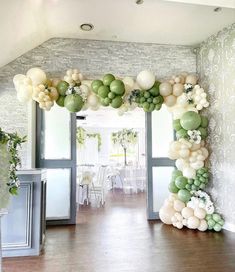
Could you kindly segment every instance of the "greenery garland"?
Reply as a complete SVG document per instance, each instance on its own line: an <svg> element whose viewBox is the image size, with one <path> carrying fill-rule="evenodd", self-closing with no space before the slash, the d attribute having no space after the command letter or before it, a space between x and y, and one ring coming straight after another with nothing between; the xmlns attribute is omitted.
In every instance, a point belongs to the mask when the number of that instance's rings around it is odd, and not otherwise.
<svg viewBox="0 0 235 272"><path fill-rule="evenodd" d="M78 144L81 148L82 147L85 145L86 138L97 138L98 142L98 151L100 151L102 143L102 139L100 133L87 133L85 129L81 127L78 127L77 130L77 136L76 134Z"/></svg>
<svg viewBox="0 0 235 272"><path fill-rule="evenodd" d="M21 137L16 133L8 133L4 132L0 127L0 143L3 144L7 144L8 150L10 155L10 159L9 164L10 162L9 177L9 181L7 184L9 188L9 193L13 195L17 195L18 190L19 186L19 183L17 175L16 176L17 167L21 165L21 161L18 152L18 148L22 146L20 145L25 142L26 142L26 136L22 137Z"/></svg>

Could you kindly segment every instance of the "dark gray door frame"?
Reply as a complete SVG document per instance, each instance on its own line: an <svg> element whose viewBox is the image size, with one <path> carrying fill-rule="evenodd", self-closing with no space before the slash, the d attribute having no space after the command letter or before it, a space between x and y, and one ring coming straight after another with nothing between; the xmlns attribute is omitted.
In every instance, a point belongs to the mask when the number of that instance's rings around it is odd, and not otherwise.
<svg viewBox="0 0 235 272"><path fill-rule="evenodd" d="M152 145L153 141L152 136L152 113L146 113L145 123L147 124L145 125L146 131L145 129L146 137L146 152L147 156L146 160L147 178L147 216L148 220L154 220L159 219L159 214L158 212L154 212L153 203L153 176L152 171L153 167L167 167L171 166L173 167L175 166L174 161L173 161L168 158L160 158L162 157L157 158L153 158L152 155Z"/></svg>
<svg viewBox="0 0 235 272"><path fill-rule="evenodd" d="M43 111L37 105L36 112L36 168L46 168L50 169L50 168L54 169L59 168L71 168L71 177L70 200L70 218L68 219L51 220L47 220L47 225L63 225L76 224L76 209L77 211L76 202L76 113L71 113L71 153L71 159L65 160L52 160L44 159L42 155L43 151L44 143L44 130L45 126L44 117Z"/></svg>

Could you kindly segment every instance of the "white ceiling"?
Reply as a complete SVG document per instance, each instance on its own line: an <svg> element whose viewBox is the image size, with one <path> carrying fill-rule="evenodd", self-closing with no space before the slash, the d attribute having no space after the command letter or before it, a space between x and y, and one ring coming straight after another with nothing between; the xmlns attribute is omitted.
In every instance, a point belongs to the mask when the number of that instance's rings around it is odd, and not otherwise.
<svg viewBox="0 0 235 272"><path fill-rule="evenodd" d="M138 108L133 111L130 111L126 113L122 116L117 115L117 110L116 110L109 107L107 108L102 108L97 111L88 110L86 111L77 113L77 115L82 116L86 116L86 120L78 120L77 123L78 126L87 127L91 127L98 128L96 127L115 128L144 128L145 126L145 114L143 110Z"/></svg>
<svg viewBox="0 0 235 272"><path fill-rule="evenodd" d="M144 0L143 5L137 5L134 0L66 0L49 0L47 3L47 23L52 35L56 37L80 38L87 39L110 40L153 43L188 45L196 45L202 41L231 23L235 22L235 9L223 8L221 12L214 13L215 3L227 6L231 6L235 7L234 1L208 0L174 0L170 1L156 0ZM94 30L90 32L84 32L79 29L80 24L88 22L94 24ZM187 4L190 3L204 3L203 5L193 4ZM209 4L212 6L206 6L205 3Z"/></svg>
<svg viewBox="0 0 235 272"><path fill-rule="evenodd" d="M107 40L150 43L167 44L196 45L223 28L235 22L235 0L144 0L143 5L136 5L135 0L21 0L9 0L7 1L0 1L0 47L1 51L0 60L0 67L8 63L48 39L56 37ZM80 30L79 26L86 22L94 24L94 30L90 32L84 32ZM221 12L216 13L213 11L216 5L224 7Z"/></svg>

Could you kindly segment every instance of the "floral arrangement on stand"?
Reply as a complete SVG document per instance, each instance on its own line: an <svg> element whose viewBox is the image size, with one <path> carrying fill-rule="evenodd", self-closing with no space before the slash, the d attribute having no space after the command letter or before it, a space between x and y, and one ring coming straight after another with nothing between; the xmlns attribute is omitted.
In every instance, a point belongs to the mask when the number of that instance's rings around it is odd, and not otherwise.
<svg viewBox="0 0 235 272"><path fill-rule="evenodd" d="M5 133L0 127L0 170L1 168L0 175L0 208L6 208L9 200L10 195L16 195L19 187L19 182L16 174L17 168L20 164L20 160L18 152L18 148L26 141L26 137L21 137L16 133Z"/></svg>
<svg viewBox="0 0 235 272"><path fill-rule="evenodd" d="M78 145L80 146L78 147L84 147L86 139L87 138L97 138L98 142L98 151L100 151L102 144L102 139L100 133L87 133L87 132L84 128L80 127L78 127L77 130L77 134L76 136Z"/></svg>
<svg viewBox="0 0 235 272"><path fill-rule="evenodd" d="M209 182L210 172L208 168L208 159L209 153L206 146L208 120L206 116L202 115L200 111L209 106L206 93L198 84L198 79L195 75L184 73L177 75L166 81L162 82L158 81L153 73L146 70L139 73L135 79L128 77L120 78L110 74L104 75L102 79L90 80L86 80L78 69L70 69L62 79L47 79L45 72L38 68L32 68L24 75L16 75L13 80L19 101L26 103L32 99L38 102L40 107L45 110L50 110L56 102L59 106L67 108L71 112L76 112L89 109L93 110L97 110L101 107L111 107L117 109L119 115L123 115L128 111L140 107L146 112L151 112L155 110L160 110L163 103L172 114L174 119L173 124L176 134L177 140L170 144L169 155L170 159L176 160L176 169L172 174L172 179L169 185L170 196L166 200L159 213L161 221L167 224L171 224L180 229L185 226L191 229L197 229L201 231L211 230L220 231L224 223L222 217L216 212L212 201L209 195L204 190Z"/></svg>
<svg viewBox="0 0 235 272"><path fill-rule="evenodd" d="M111 135L111 140L114 145L119 145L123 148L124 154L124 164L127 165L127 150L129 146L130 145L134 145L137 143L138 139L138 132L137 132L132 129L123 129L117 132L113 132Z"/></svg>

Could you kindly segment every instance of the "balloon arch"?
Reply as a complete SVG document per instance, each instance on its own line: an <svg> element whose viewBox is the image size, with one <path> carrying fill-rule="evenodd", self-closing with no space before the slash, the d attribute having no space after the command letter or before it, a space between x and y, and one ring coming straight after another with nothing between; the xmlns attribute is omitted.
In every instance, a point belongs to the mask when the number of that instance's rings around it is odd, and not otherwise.
<svg viewBox="0 0 235 272"><path fill-rule="evenodd" d="M149 71L143 71L138 74L135 80L130 77L118 78L111 74L104 75L102 79L90 80L86 80L82 73L77 69L69 69L63 79L48 79L44 71L39 68L32 68L24 75L20 74L15 76L13 80L17 93L17 97L20 102L25 103L31 100L36 101L41 109L49 111L56 102L60 107L64 107L71 112L76 112L89 109L94 110L98 110L100 106L106 107L110 106L117 109L119 115L123 115L124 113L137 107L143 108L144 112L150 112L161 109L163 102L173 116L173 126L176 131L177 140L170 143L169 154L169 158L176 161L176 170L173 171L171 181L168 187L170 192L169 196L165 201L159 212L160 218L164 224L171 224L179 229L186 227L203 231L210 230L221 231L224 221L220 215L215 212L214 205L209 195L204 191L209 181L210 174L208 167L208 151L206 147L206 142L208 122L208 118L199 112L209 106L206 93L197 83L198 79L196 75L184 73L173 77L167 81L161 82L157 81L153 73Z"/></svg>

